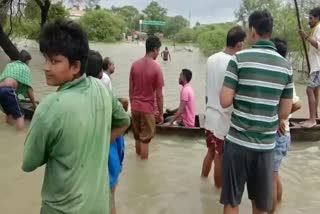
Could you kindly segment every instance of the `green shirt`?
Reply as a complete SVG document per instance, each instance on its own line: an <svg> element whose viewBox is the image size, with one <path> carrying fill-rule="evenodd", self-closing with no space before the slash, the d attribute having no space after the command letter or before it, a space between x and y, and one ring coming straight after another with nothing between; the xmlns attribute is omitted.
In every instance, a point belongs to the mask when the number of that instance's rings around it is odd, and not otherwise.
<svg viewBox="0 0 320 214"><path fill-rule="evenodd" d="M15 61L10 63L8 63L3 72L0 76L0 82L8 78L11 78L16 80L19 84L19 85L16 91L17 93L23 95L24 97L28 97L27 92L28 87L32 87L31 82L31 72L28 66L24 63L20 61Z"/></svg>
<svg viewBox="0 0 320 214"><path fill-rule="evenodd" d="M27 172L35 170L36 168L46 164L44 179L42 190L42 204L41 213L50 214L62 213L73 214L108 214L110 209L109 203L108 159L110 139L111 127L122 127L128 125L130 121L129 117L115 97L106 89L100 80L83 76L71 82L67 83L60 87L57 91L44 99L37 108L29 131L25 142L23 164L22 169Z"/></svg>
<svg viewBox="0 0 320 214"><path fill-rule="evenodd" d="M275 148L275 136L278 126L278 107L280 99L292 99L293 95L293 91L292 70L289 62L278 54L273 43L269 41L259 41L250 49L238 52L230 62L228 66L224 82L224 86L234 90L235 94L233 105L234 108L231 119L231 126L228 134L226 138L227 142L235 143L250 149L259 150L269 150Z"/></svg>

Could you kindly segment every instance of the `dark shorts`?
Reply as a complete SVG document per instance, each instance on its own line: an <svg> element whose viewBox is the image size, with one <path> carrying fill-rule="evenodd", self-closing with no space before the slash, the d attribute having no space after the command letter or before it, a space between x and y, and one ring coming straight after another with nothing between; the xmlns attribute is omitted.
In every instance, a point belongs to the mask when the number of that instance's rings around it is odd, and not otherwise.
<svg viewBox="0 0 320 214"><path fill-rule="evenodd" d="M143 143L149 143L154 136L155 134L155 130L156 126L155 121L155 117L153 113L145 113L133 111L131 112L132 122L132 127L134 135L135 140L141 141Z"/></svg>
<svg viewBox="0 0 320 214"><path fill-rule="evenodd" d="M210 150L211 147L215 152L215 154L221 155L223 154L224 140L222 140L216 137L211 131L205 130L205 133L207 146Z"/></svg>
<svg viewBox="0 0 320 214"><path fill-rule="evenodd" d="M11 116L15 119L17 119L23 116L23 113L21 108L20 107L17 95L16 94L15 89L14 89L10 87L0 87L0 104L3 110L6 115L13 115Z"/></svg>
<svg viewBox="0 0 320 214"><path fill-rule="evenodd" d="M273 150L267 151L254 151L233 143L226 142L225 145L222 164L222 175L223 183L220 202L225 205L230 205L234 207L238 206L241 202L241 201L245 186L247 183L248 196L250 200L254 200L257 208L261 211L266 212L270 211L272 208L272 202L273 168L274 152Z"/></svg>

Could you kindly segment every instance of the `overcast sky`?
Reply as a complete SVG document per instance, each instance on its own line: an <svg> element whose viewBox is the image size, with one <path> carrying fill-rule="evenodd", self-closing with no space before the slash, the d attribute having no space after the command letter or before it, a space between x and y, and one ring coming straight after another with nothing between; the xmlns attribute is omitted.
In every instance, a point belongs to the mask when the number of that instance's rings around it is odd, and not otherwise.
<svg viewBox="0 0 320 214"><path fill-rule="evenodd" d="M202 24L211 23L216 23L230 21L234 21L234 11L239 7L241 0L156 0L162 7L168 8L168 16L181 15L188 19L189 17L189 11L191 14L191 23L193 24L198 21ZM119 6L128 5L132 5L139 9L139 10L143 10L152 0L101 0L100 4L104 7L110 8L112 5Z"/></svg>

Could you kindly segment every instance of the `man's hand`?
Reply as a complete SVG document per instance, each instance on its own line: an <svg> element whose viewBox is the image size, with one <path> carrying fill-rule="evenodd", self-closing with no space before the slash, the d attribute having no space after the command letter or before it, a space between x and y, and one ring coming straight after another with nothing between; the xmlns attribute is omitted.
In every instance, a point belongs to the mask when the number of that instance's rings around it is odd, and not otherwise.
<svg viewBox="0 0 320 214"><path fill-rule="evenodd" d="M162 115L158 117L159 121L158 120L158 125L162 125L164 123L164 119L163 115Z"/></svg>
<svg viewBox="0 0 320 214"><path fill-rule="evenodd" d="M302 30L300 28L299 33L300 37L305 40L308 38L308 34Z"/></svg>
<svg viewBox="0 0 320 214"><path fill-rule="evenodd" d="M286 131L286 125L285 120L281 120L280 118L279 123L278 131L277 131L279 135L284 135Z"/></svg>

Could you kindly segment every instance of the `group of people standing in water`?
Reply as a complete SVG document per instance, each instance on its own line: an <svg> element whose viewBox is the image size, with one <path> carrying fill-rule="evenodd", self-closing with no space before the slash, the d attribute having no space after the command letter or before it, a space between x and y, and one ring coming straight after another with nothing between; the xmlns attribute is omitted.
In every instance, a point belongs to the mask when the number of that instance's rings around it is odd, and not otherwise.
<svg viewBox="0 0 320 214"><path fill-rule="evenodd" d="M18 93L29 97L36 110L25 142L22 169L28 173L46 164L42 193L41 213L68 213L87 214L116 213L114 195L124 156L124 135L131 123L134 136L136 153L143 161L149 158L149 145L155 134L156 123L163 125L193 127L195 123L195 95L190 83L192 76L192 71L186 68L182 69L178 81L182 85L179 108L169 111L173 116L169 118L164 118L163 94L164 80L160 66L155 61L160 52L161 42L159 38L151 35L146 41L146 55L132 64L129 77L129 101L131 110L131 120L127 113L128 101L124 99L118 99L113 95L110 75L115 71L114 62L108 57L104 59L99 52L89 49L88 38L79 25L72 21L59 20L45 25L41 31L39 39L40 51L45 58L44 69L47 85L58 87L57 91L44 98L38 106L35 100L31 83L31 74L28 66L31 56L27 51L21 51L19 60L8 64L0 77L0 104L7 117L8 124L16 123L17 129L23 129L24 124L23 113L19 106ZM272 38L273 26L273 18L267 10L253 12L249 18L249 28L247 34L241 27L236 26L229 30L226 39L226 46L224 50L209 57L207 64L206 110L205 133L208 151L203 162L202 177L208 177L214 161L214 183L221 191L220 201L224 206L224 214L239 213L239 206L246 185L254 214L273 213L282 196L282 187L279 175L280 164L290 144L289 116L302 106L295 92L292 67L287 59L287 41L277 38ZM317 92L320 82L320 50L320 7L310 11L309 23L312 30L309 35L300 29L300 36L310 44L311 75L307 91L309 100L310 119L301 125L312 127L316 118ZM167 49L161 54L164 60L172 59ZM245 40L250 44L251 48L242 50Z"/></svg>

